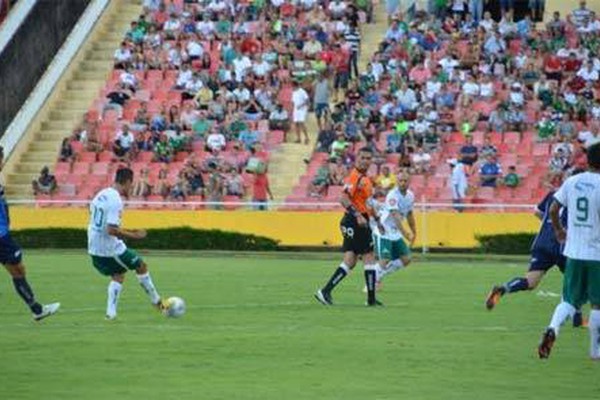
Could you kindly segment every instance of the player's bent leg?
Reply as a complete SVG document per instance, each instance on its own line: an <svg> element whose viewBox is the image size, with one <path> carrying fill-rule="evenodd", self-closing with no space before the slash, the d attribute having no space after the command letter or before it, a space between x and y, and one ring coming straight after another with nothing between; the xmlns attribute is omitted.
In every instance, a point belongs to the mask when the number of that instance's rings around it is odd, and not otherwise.
<svg viewBox="0 0 600 400"><path fill-rule="evenodd" d="M533 290L539 283L545 274L545 270L533 270L531 268L525 277L518 277L514 278L502 285L495 285L488 294L485 304L487 309L491 311L499 302L502 297L506 294L519 292L520 291Z"/></svg>
<svg viewBox="0 0 600 400"><path fill-rule="evenodd" d="M144 261L140 259L139 264L135 270L138 281L143 289L149 297L152 304L160 311L164 310L167 306L162 300L154 284L150 274L148 270L147 266Z"/></svg>
<svg viewBox="0 0 600 400"><path fill-rule="evenodd" d="M7 271L11 276L15 290L31 311L35 321L39 321L56 313L60 307L60 303L53 303L46 305L39 304L36 299L33 291L26 278L26 270L20 259L20 253L18 253L19 259L15 259L13 263L7 263L5 267Z"/></svg>
<svg viewBox="0 0 600 400"><path fill-rule="evenodd" d="M357 261L357 257L355 253L347 250L344 254L342 263L338 266L324 287L318 290L314 295L315 299L324 305L333 305L331 293L335 288L350 272L355 266Z"/></svg>

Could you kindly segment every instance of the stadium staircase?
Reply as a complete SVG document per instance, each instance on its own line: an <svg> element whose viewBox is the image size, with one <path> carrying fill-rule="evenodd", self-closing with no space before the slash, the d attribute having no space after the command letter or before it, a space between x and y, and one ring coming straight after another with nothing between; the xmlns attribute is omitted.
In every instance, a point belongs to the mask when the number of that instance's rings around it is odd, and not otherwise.
<svg viewBox="0 0 600 400"><path fill-rule="evenodd" d="M5 176L8 195L14 199L28 199L33 198L31 182L39 173L40 169L46 165L51 166L55 164L62 139L68 136L75 127L80 124L85 113L104 85L113 67L113 55L131 22L136 19L142 9L140 0L112 0L76 57L40 114L28 129L13 157L8 162L12 165L7 165L9 173Z"/></svg>
<svg viewBox="0 0 600 400"><path fill-rule="evenodd" d="M303 159L311 159L312 153L318 135L318 131L315 114L311 112L307 119L307 128L310 139L310 146L293 143L295 139L295 131L290 131L288 138L292 142L284 143L280 146L279 151L272 154L270 165L270 183L272 191L276 200L283 200L290 195L298 184L302 174L299 172L306 170ZM361 56L359 62L359 70L364 70L372 55L387 30L387 16L385 12L385 4L382 2L376 2L374 13L375 23L362 26L362 41Z"/></svg>

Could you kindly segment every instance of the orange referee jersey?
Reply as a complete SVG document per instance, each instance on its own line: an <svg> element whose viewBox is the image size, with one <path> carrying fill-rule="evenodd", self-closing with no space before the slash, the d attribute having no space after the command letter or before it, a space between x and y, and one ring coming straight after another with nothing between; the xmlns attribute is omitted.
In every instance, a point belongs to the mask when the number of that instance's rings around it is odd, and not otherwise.
<svg viewBox="0 0 600 400"><path fill-rule="evenodd" d="M372 196L373 186L369 177L359 171L354 167L351 172L344 180L344 192L348 195L351 202L355 209L362 214L368 213L367 200Z"/></svg>

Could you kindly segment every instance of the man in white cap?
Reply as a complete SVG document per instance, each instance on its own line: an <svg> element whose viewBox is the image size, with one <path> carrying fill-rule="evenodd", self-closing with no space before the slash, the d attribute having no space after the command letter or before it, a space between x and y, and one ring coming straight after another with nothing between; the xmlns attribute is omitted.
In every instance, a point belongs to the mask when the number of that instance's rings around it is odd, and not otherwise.
<svg viewBox="0 0 600 400"><path fill-rule="evenodd" d="M453 203L456 205L454 207L457 211L462 212L463 208L462 204L466 195L468 184L467 177L464 166L464 165L455 158L447 160L448 164L452 167L451 178L451 186Z"/></svg>

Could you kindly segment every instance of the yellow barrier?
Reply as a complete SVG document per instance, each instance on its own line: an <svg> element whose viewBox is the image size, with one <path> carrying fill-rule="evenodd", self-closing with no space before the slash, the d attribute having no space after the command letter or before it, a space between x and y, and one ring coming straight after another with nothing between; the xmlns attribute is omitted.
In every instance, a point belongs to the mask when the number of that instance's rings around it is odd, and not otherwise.
<svg viewBox="0 0 600 400"><path fill-rule="evenodd" d="M304 246L341 245L341 238L338 226L341 212L233 211L175 211L125 210L123 226L134 229L141 228L161 228L186 226L204 229L218 229L260 235L279 240L282 245L293 246ZM523 213L472 213L430 212L423 214L416 211L418 238L415 245L421 247L424 239L428 247L470 248L478 245L474 237L479 234L489 234L523 232L535 232L539 226L539 221L531 215ZM87 228L88 213L87 209L11 207L11 221L13 229L56 227Z"/></svg>

